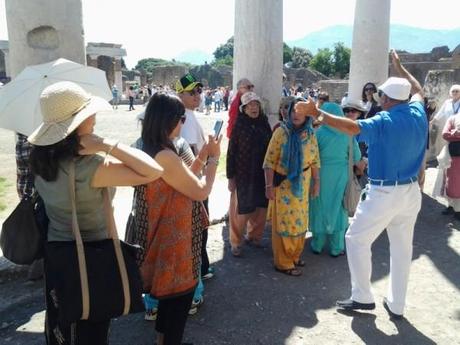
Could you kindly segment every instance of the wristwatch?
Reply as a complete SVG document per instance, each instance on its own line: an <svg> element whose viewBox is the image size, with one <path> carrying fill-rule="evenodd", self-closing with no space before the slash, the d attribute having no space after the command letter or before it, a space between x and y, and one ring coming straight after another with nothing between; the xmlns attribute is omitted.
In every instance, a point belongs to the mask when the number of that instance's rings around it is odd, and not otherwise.
<svg viewBox="0 0 460 345"><path fill-rule="evenodd" d="M317 116L316 120L320 122L323 122L324 118L324 113L320 112L321 113Z"/></svg>

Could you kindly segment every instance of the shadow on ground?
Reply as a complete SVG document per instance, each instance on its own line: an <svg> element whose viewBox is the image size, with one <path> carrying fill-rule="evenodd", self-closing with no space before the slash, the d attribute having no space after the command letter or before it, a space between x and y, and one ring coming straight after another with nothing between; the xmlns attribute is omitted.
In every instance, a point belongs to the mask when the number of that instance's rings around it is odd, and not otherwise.
<svg viewBox="0 0 460 345"><path fill-rule="evenodd" d="M319 344L321 339L325 344L352 343L379 344L409 344L420 345L440 343L454 343L454 332L439 319L447 318L458 321L460 312L450 305L450 300L460 288L460 277L459 256L450 243L453 236L457 234L459 227L451 218L439 215L444 206L424 195L422 210L416 225L413 260L433 263L431 267L418 266L411 278L409 289L410 300L417 301L410 307L416 309L407 319L394 323L389 321L381 306L381 295L376 295L377 309L370 313L338 313L334 307L336 300L349 297L350 285L346 257L333 258L326 254L314 255L309 250L309 239L307 239L303 258L307 263L302 276L298 278L287 276L274 271L268 230L263 239L268 248L260 249L244 247L243 258L232 258L228 245L228 229L220 224L210 228L209 247L217 277L206 282L205 303L197 315L189 318L184 340L200 344ZM14 318L10 317L12 311L7 309L0 312L0 344L43 344L43 335L36 333L25 333L20 327L29 321L33 315L43 309L42 296L37 294L15 306ZM111 344L152 344L155 336L154 323L143 321L143 315L137 314L114 321L111 330ZM389 267L388 239L384 232L373 246L373 269L372 279L375 285L387 278ZM435 290L445 282L451 285L454 293ZM11 289L15 281L1 281L2 295L5 287ZM431 334L426 334L432 322L439 328ZM420 289L430 289L437 294L433 297ZM40 291L40 286L32 285L30 289Z"/></svg>

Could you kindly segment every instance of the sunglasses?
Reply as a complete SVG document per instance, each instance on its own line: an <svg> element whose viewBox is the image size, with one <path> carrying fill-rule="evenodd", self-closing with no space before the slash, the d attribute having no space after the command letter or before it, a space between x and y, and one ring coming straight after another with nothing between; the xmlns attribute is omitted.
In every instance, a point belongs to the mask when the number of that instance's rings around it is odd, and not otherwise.
<svg viewBox="0 0 460 345"><path fill-rule="evenodd" d="M186 116L184 115L180 117L180 121L183 125L184 124L186 120Z"/></svg>
<svg viewBox="0 0 460 345"><path fill-rule="evenodd" d="M381 97L384 95L383 91L382 90L378 90L378 96Z"/></svg>
<svg viewBox="0 0 460 345"><path fill-rule="evenodd" d="M190 96L194 96L198 94L198 95L202 93L202 89L201 87L197 87L191 91L187 91Z"/></svg>
<svg viewBox="0 0 460 345"><path fill-rule="evenodd" d="M318 100L323 101L327 101L327 99L325 98L320 98L322 97L318 98Z"/></svg>
<svg viewBox="0 0 460 345"><path fill-rule="evenodd" d="M363 90L367 91L371 91L376 92L376 89L372 87L368 87Z"/></svg>
<svg viewBox="0 0 460 345"><path fill-rule="evenodd" d="M453 90L450 92L455 93L456 93L460 92L460 90Z"/></svg>
<svg viewBox="0 0 460 345"><path fill-rule="evenodd" d="M361 112L357 110L352 108L346 108L342 110L344 111L342 112L346 113L350 113Z"/></svg>
<svg viewBox="0 0 460 345"><path fill-rule="evenodd" d="M254 88L254 85L246 85L242 86L242 88L250 89Z"/></svg>

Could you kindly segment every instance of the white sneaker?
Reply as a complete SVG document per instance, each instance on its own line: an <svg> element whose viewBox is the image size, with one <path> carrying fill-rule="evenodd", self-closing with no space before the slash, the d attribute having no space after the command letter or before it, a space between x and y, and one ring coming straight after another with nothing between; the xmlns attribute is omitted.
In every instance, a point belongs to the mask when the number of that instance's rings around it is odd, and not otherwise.
<svg viewBox="0 0 460 345"><path fill-rule="evenodd" d="M155 321L157 318L157 308L153 308L155 309L147 309L145 312L144 320L145 319L147 321Z"/></svg>
<svg viewBox="0 0 460 345"><path fill-rule="evenodd" d="M188 313L190 315L194 315L198 312L198 308L204 303L204 299L202 295L199 299L195 300L192 301L192 304L190 309Z"/></svg>

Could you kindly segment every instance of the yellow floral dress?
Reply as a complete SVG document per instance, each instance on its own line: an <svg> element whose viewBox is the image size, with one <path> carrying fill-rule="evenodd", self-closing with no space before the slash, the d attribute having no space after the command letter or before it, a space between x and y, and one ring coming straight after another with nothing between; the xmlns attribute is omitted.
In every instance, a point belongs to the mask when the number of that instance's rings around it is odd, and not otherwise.
<svg viewBox="0 0 460 345"><path fill-rule="evenodd" d="M319 151L317 141L315 135L304 132L302 137L303 161L303 168L304 170L302 178L303 186L303 195L301 199L294 196L291 191L291 182L286 178L279 186L274 188L275 199L269 201L268 214L267 219L272 221L272 231L277 233L280 237L299 237L304 235L308 231L309 201L309 194L311 175L311 167L320 167ZM280 174L287 175L286 171L281 165L282 153L282 148L288 138L287 131L280 126L274 133L268 147L265 158L263 167L272 169Z"/></svg>

